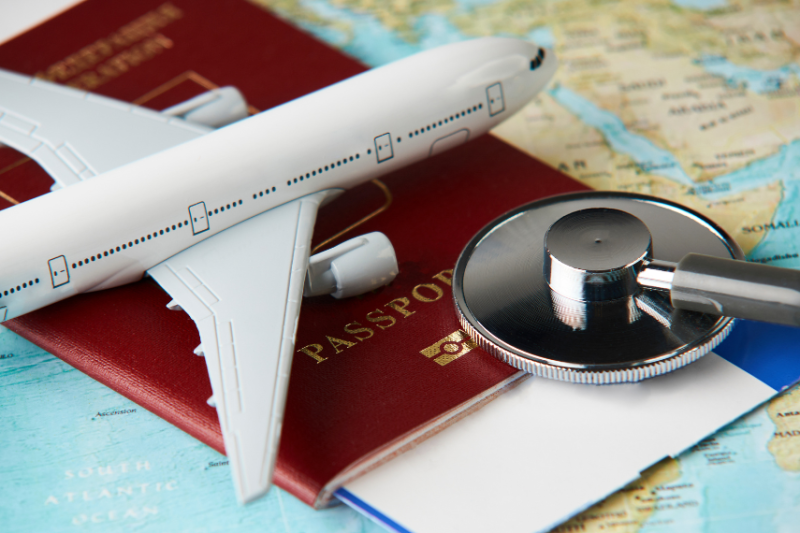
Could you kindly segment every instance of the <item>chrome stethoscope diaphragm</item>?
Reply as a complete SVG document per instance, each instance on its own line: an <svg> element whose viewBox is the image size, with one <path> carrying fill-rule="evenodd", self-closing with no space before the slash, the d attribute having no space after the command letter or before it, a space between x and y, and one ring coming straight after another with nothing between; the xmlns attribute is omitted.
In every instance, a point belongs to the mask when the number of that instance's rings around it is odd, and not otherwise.
<svg viewBox="0 0 800 533"><path fill-rule="evenodd" d="M673 202L637 194L610 192L588 192L548 198L519 207L488 224L469 242L456 263L453 279L455 305L462 326L483 349L516 368L549 378L582 383L605 384L638 381L675 370L705 355L727 336L737 316L800 326L800 272L744 262L744 255L733 239L714 223L702 215Z"/></svg>

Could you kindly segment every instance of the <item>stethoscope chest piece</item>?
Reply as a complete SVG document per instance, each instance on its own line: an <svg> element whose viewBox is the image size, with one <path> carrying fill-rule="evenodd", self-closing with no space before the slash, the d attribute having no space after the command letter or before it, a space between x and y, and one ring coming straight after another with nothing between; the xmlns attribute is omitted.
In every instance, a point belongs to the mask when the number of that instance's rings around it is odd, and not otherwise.
<svg viewBox="0 0 800 533"><path fill-rule="evenodd" d="M743 254L732 238L707 218L675 203L642 195L607 192L589 192L553 197L527 204L497 219L480 231L467 245L454 268L453 284L456 309L463 327L481 347L512 366L541 376L573 382L602 384L638 381L680 368L711 351L728 333L733 323L733 318L673 308L669 294L660 289L661 282L669 284L673 273L660 265L676 263L692 252L727 259L743 259Z"/></svg>

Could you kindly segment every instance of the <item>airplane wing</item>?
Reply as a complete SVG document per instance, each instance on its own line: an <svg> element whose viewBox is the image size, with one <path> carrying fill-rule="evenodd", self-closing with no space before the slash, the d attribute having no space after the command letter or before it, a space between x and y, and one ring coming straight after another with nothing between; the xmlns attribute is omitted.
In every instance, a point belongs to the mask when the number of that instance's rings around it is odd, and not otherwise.
<svg viewBox="0 0 800 533"><path fill-rule="evenodd" d="M308 263L310 241L318 207L329 191L323 191L288 203L252 218L203 241L152 268L148 272L174 299L173 303L185 310L197 325L201 339L201 350L205 356L226 450L240 501L249 502L269 490L276 455L305 275Z"/></svg>
<svg viewBox="0 0 800 533"><path fill-rule="evenodd" d="M313 227L320 202L329 194L325 190L258 215L173 256L147 271L197 323L226 447L240 501L246 502L257 498L270 487L280 430ZM161 114L138 106L0 70L0 143L7 144L37 161L57 183L54 187L65 187L208 133L212 128L169 115L183 111L175 108ZM193 108L194 100L184 104Z"/></svg>
<svg viewBox="0 0 800 533"><path fill-rule="evenodd" d="M203 135L213 129L131 104L44 81L0 70L0 143L6 144L32 158L49 173L56 183L56 187L64 187Z"/></svg>

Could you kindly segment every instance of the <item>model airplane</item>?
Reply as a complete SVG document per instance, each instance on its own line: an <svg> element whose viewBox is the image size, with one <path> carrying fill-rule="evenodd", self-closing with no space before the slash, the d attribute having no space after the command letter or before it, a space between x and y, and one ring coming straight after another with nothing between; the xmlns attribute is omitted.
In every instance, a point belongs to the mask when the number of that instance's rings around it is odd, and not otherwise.
<svg viewBox="0 0 800 533"><path fill-rule="evenodd" d="M149 273L172 297L171 307L184 309L198 326L217 410L239 500L248 503L270 488L302 295L331 293L340 298L366 292L392 280L398 269L391 245L381 234L359 237L314 257L309 268L309 246L318 207L347 189L457 145L483 133L522 108L551 78L558 64L551 51L514 39L486 38L440 47L365 73L257 115L236 121L246 115L244 102L233 89L207 93L161 113L0 70L0 141L35 159L55 180L53 192L0 212L0 247L4 252L0 274L0 320L10 319L82 292L100 290L136 281Z"/></svg>

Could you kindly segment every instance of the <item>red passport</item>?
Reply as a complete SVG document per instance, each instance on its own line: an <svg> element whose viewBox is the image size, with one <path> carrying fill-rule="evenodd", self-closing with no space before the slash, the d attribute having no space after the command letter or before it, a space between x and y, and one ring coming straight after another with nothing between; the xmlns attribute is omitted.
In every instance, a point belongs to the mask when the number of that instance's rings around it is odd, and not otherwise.
<svg viewBox="0 0 800 533"><path fill-rule="evenodd" d="M544 196L584 189L580 184L488 135L353 190L320 211L315 232L315 247L321 249L362 233L381 230L393 241L401 272L390 286L343 302L325 296L305 300L302 308L274 482L310 505L325 506L336 488L466 415L521 378L522 374L481 351L460 329L453 307L449 276L461 249L484 224L518 205ZM161 109L215 86L236 85L256 110L264 110L363 71L365 67L249 3L233 0L113 2L106 0L89 0L0 47L0 67ZM200 339L193 323L184 313L166 310L170 297L148 278L125 287L78 296L5 323L9 328L212 447L224 453L216 411L205 403L211 392L204 360L192 354ZM52 182L36 164L7 148L0 148L0 202L4 208L47 192Z"/></svg>

